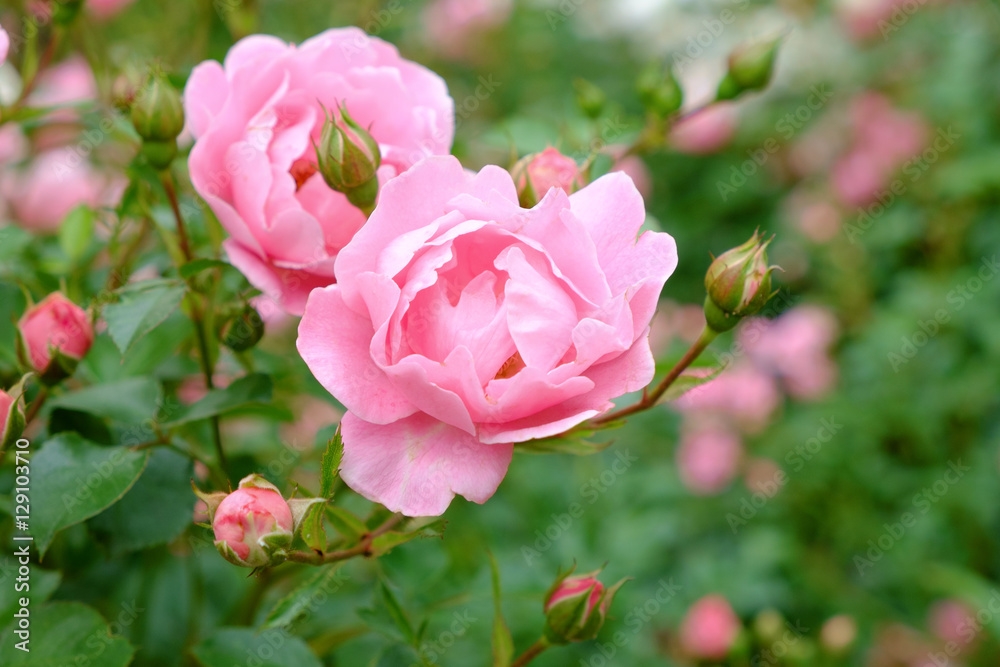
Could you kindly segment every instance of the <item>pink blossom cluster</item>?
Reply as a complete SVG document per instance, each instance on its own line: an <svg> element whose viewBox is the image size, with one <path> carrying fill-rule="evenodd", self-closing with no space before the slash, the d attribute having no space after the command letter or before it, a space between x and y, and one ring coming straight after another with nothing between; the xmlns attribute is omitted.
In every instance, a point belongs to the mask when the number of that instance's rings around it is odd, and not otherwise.
<svg viewBox="0 0 1000 667"><path fill-rule="evenodd" d="M742 352L720 376L692 390L674 403L684 416L677 456L678 467L683 483L696 494L713 494L725 489L741 469L745 457L742 436L759 433L766 427L786 395L794 400L815 401L826 395L836 382L837 368L828 353L837 336L837 323L828 311L816 306L800 306L792 309L774 320L755 318L744 322L737 331L737 349ZM748 466L748 473L761 467Z"/></svg>

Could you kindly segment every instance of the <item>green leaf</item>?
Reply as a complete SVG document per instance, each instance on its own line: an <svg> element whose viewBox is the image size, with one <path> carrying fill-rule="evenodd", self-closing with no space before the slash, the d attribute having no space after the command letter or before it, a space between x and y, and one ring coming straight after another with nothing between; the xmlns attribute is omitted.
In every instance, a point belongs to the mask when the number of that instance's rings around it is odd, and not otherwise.
<svg viewBox="0 0 1000 667"><path fill-rule="evenodd" d="M416 633L407 615L391 590L384 580L379 579L378 587L379 595L390 617L405 639L413 646L417 643Z"/></svg>
<svg viewBox="0 0 1000 667"><path fill-rule="evenodd" d="M329 499L333 497L333 489L342 459L343 451L343 443L339 428L337 432L329 442L322 458L321 471L321 497Z"/></svg>
<svg viewBox="0 0 1000 667"><path fill-rule="evenodd" d="M390 532L380 535L372 540L370 548L371 554L375 557L382 556L398 546L418 538L429 537L440 537L443 533L446 522L444 519L439 519L412 532Z"/></svg>
<svg viewBox="0 0 1000 667"><path fill-rule="evenodd" d="M534 453L556 453L586 456L598 453L609 447L615 441L611 440L605 442L595 443L585 439L595 434L594 430L570 431L559 436L527 441L517 445L516 450L521 452ZM621 424L610 424L603 428L612 428Z"/></svg>
<svg viewBox="0 0 1000 667"><path fill-rule="evenodd" d="M85 440L75 433L61 433L46 443L31 461L32 495L30 530L41 558L58 531L94 516L121 499L135 483L144 469L149 453L135 451L122 447L101 447Z"/></svg>
<svg viewBox="0 0 1000 667"><path fill-rule="evenodd" d="M727 367L723 366L711 368L701 368L683 373L677 378L660 399L659 403L674 401L690 391L716 378Z"/></svg>
<svg viewBox="0 0 1000 667"><path fill-rule="evenodd" d="M29 591L16 591L15 584L19 564L17 560L10 556L4 555L0 560L0 620L0 624L6 624L20 607L19 600L22 596L30 599L30 607L33 612L54 593L61 580L61 574L56 571L45 570L35 565L31 567ZM22 542L12 544L11 553L20 545L31 543Z"/></svg>
<svg viewBox="0 0 1000 667"><path fill-rule="evenodd" d="M50 406L83 412L124 423L137 424L153 419L156 415L161 399L160 384L153 378L147 376L130 378L115 382L95 385L64 394L49 401Z"/></svg>
<svg viewBox="0 0 1000 667"><path fill-rule="evenodd" d="M181 267L179 271L179 275L186 280L206 270L217 268L227 268L232 266L224 261L206 258L200 258L192 261Z"/></svg>
<svg viewBox="0 0 1000 667"><path fill-rule="evenodd" d="M321 662L303 640L278 629L268 629L258 634L256 630L249 628L225 628L218 631L192 649L193 655L203 667L230 667L252 663L256 667L322 667Z"/></svg>
<svg viewBox="0 0 1000 667"><path fill-rule="evenodd" d="M493 663L494 667L508 667L513 658L514 648L512 636L503 616L499 567L493 554L489 552L489 558L491 571L492 593L494 605L494 619L492 635Z"/></svg>
<svg viewBox="0 0 1000 667"><path fill-rule="evenodd" d="M369 532L367 527L362 521L349 511L340 507L328 505L327 510L331 523L336 531L342 535L348 542L353 543L357 542L362 536Z"/></svg>
<svg viewBox="0 0 1000 667"><path fill-rule="evenodd" d="M310 507L307 511L307 513L301 524L300 533L302 539L309 548L320 553L325 552L327 547L327 537L325 531L323 519L325 515L324 507L324 503L320 503Z"/></svg>
<svg viewBox="0 0 1000 667"><path fill-rule="evenodd" d="M94 212L87 206L81 205L70 211L61 223L58 234L58 241L63 251L71 261L76 262L83 257L93 238L94 220Z"/></svg>
<svg viewBox="0 0 1000 667"><path fill-rule="evenodd" d="M109 334L124 357L133 344L158 326L179 306L185 295L186 286L175 281L146 281L133 286L128 286L121 291L121 298L118 303L105 306L103 310L103 317L107 324Z"/></svg>
<svg viewBox="0 0 1000 667"><path fill-rule="evenodd" d="M394 643L386 647L382 650L371 664L374 667L400 667L408 665L414 665L427 664L421 658L414 648L398 643Z"/></svg>
<svg viewBox="0 0 1000 667"><path fill-rule="evenodd" d="M340 589L348 579L346 573L342 570L343 562L338 562L321 568L301 586L297 588L280 600L269 613L261 629L279 628L286 629L311 612L321 603Z"/></svg>
<svg viewBox="0 0 1000 667"><path fill-rule="evenodd" d="M126 667L130 662L135 651L125 638L111 636L108 625L97 611L82 604L61 602L47 604L31 610L30 652L19 650L15 645L22 640L13 635L14 624L9 625L0 639L0 663L6 667L51 667L65 665L91 665L103 667Z"/></svg>
<svg viewBox="0 0 1000 667"><path fill-rule="evenodd" d="M166 426L172 427L216 416L239 411L252 410L255 415L268 414L275 416L283 416L284 412L271 406L273 385L269 376L262 374L252 374L234 381L228 388L212 390L202 399L191 406Z"/></svg>
<svg viewBox="0 0 1000 667"><path fill-rule="evenodd" d="M190 483L193 473L193 466L190 459L168 448L156 448L150 456L145 471L136 483L121 500L90 521L93 527L109 535L111 548L114 553L131 551L169 542L182 533L192 520L192 499Z"/></svg>

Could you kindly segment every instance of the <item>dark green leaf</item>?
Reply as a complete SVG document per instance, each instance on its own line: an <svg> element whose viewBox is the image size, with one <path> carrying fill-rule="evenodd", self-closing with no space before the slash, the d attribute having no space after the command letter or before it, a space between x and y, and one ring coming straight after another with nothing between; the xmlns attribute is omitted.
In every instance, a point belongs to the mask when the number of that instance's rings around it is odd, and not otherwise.
<svg viewBox="0 0 1000 667"><path fill-rule="evenodd" d="M144 469L149 452L140 452L121 447L102 447L87 441L73 433L63 433L47 442L31 461L32 498L30 528L40 555L44 554L58 531L96 515L122 498L135 483Z"/></svg>
<svg viewBox="0 0 1000 667"><path fill-rule="evenodd" d="M255 414L265 413L283 415L284 413L273 408L270 404L272 397L272 382L269 376L262 374L252 374L237 380L225 389L217 389L210 392L202 399L191 406L167 425L171 427L229 413L252 409Z"/></svg>
<svg viewBox="0 0 1000 667"><path fill-rule="evenodd" d="M19 607L19 600L22 596L30 599L31 610L35 610L53 594L61 580L61 574L56 571L45 570L35 565L31 565L30 591L16 591L15 586L15 580L19 564L15 558L5 555L0 560L0 625L4 625L12 618L14 613ZM16 544L11 551L17 548Z"/></svg>
<svg viewBox="0 0 1000 667"><path fill-rule="evenodd" d="M179 271L180 276L186 280L206 270L217 268L224 268L232 266L224 261L206 258L200 259L196 259L182 266Z"/></svg>
<svg viewBox="0 0 1000 667"><path fill-rule="evenodd" d="M0 663L6 667L49 667L84 664L105 667L126 667L130 662L135 651L125 638L111 636L108 625L98 612L82 604L76 603L48 603L31 611L30 653L20 650L14 645L21 640L13 635L13 624L8 626L0 639Z"/></svg>
<svg viewBox="0 0 1000 667"><path fill-rule="evenodd" d="M414 645L417 643L415 631L406 613L387 584L384 580L380 580L378 586L380 597L389 615L408 643Z"/></svg>
<svg viewBox="0 0 1000 667"><path fill-rule="evenodd" d="M324 503L319 503L312 506L308 509L305 517L302 522L300 532L301 538L310 549L320 552L325 552L327 547L327 539L323 521L325 514Z"/></svg>
<svg viewBox="0 0 1000 667"><path fill-rule="evenodd" d="M343 563L336 563L319 568L315 574L308 580L279 601L269 613L261 629L278 628L288 628L315 609L330 596L335 594L344 584L348 578L342 569Z"/></svg>
<svg viewBox="0 0 1000 667"><path fill-rule="evenodd" d="M268 629L258 634L256 630L249 628L225 628L218 631L192 649L193 655L203 667L230 667L252 663L256 667L322 667L321 663L303 640L278 629Z"/></svg>
<svg viewBox="0 0 1000 667"><path fill-rule="evenodd" d="M124 423L137 424L153 419L156 415L161 397L159 384L151 377L135 377L115 382L95 385L64 394L49 401L50 406L83 412Z"/></svg>
<svg viewBox="0 0 1000 667"><path fill-rule="evenodd" d="M134 343L162 323L180 304L184 297L186 289L185 285L172 281L150 281L131 286L122 291L119 303L106 305L103 310L103 317L107 324L109 334L124 357Z"/></svg>
<svg viewBox="0 0 1000 667"><path fill-rule="evenodd" d="M321 473L321 496L328 499L332 498L334 485L339 469L343 452L343 444L339 428L333 439L330 440L322 458Z"/></svg>

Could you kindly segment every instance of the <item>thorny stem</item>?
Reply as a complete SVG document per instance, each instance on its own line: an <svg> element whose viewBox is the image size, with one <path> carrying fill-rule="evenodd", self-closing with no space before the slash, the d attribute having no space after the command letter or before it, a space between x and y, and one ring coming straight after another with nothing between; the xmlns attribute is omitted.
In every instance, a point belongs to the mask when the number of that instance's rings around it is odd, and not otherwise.
<svg viewBox="0 0 1000 667"><path fill-rule="evenodd" d="M350 548L321 554L313 552L298 551L290 553L287 557L288 561L317 565L327 564L347 560L355 556L369 556L374 539L388 532L397 525L406 519L403 515L396 514L391 517L379 527L362 537L361 541L355 546Z"/></svg>
<svg viewBox="0 0 1000 667"><path fill-rule="evenodd" d="M642 399L633 405L614 411L595 419L591 423L595 425L601 425L627 417L655 406L659 400L685 369L691 365L716 337L717 333L706 326L698 339L671 370L652 391L644 390Z"/></svg>

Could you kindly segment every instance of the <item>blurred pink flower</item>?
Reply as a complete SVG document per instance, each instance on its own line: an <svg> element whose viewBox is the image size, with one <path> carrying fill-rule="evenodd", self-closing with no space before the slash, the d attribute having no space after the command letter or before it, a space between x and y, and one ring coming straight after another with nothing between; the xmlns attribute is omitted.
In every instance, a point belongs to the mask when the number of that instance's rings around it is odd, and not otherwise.
<svg viewBox="0 0 1000 667"><path fill-rule="evenodd" d="M78 206L85 205L93 208L114 207L119 202L127 184L124 176L107 174L94 167L70 149L45 151L38 156L24 169L4 170L0 175L0 194L7 200L15 223L28 230L38 233L51 233L57 231L62 221L69 212Z"/></svg>
<svg viewBox="0 0 1000 667"><path fill-rule="evenodd" d="M716 378L691 390L675 401L676 407L683 412L695 416L708 414L730 420L747 433L759 432L768 422L771 416L778 407L781 399L778 389L770 374L748 363L737 363L724 371Z"/></svg>
<svg viewBox="0 0 1000 667"><path fill-rule="evenodd" d="M88 63L82 56L75 55L43 71L39 76L36 84L29 97L28 103L33 107L51 107L72 105L95 99L98 93L96 80Z"/></svg>
<svg viewBox="0 0 1000 667"><path fill-rule="evenodd" d="M100 19L108 19L115 15L134 2L136 0L87 0L86 5L87 9Z"/></svg>
<svg viewBox="0 0 1000 667"><path fill-rule="evenodd" d="M725 489L735 477L739 468L743 454L742 441L738 435L720 426L706 423L683 428L676 456L678 469L681 480L691 492L701 495L710 495L718 493Z"/></svg>
<svg viewBox="0 0 1000 667"><path fill-rule="evenodd" d="M622 144L616 144L608 147L606 151L614 161L611 171L621 171L631 178L642 196L647 200L653 195L653 183L652 176L643 159L636 155L625 155L629 146Z"/></svg>
<svg viewBox="0 0 1000 667"><path fill-rule="evenodd" d="M730 143L737 129L738 115L735 107L725 102L712 105L677 123L670 132L670 144L677 150L684 153L701 155L714 153L720 151Z"/></svg>
<svg viewBox="0 0 1000 667"><path fill-rule="evenodd" d="M281 425L281 434L283 441L289 444L294 449L303 449L312 447L318 432L325 427L339 423L344 413L328 401L309 396L301 396L296 403L297 415L293 422Z"/></svg>
<svg viewBox="0 0 1000 667"><path fill-rule="evenodd" d="M513 4L512 0L433 0L424 10L423 19L429 46L441 55L450 59L460 60L472 55L477 39L484 33L506 22L511 12Z"/></svg>
<svg viewBox="0 0 1000 667"><path fill-rule="evenodd" d="M10 45L10 41L8 33L0 25L0 65L3 65L7 57Z"/></svg>
<svg viewBox="0 0 1000 667"><path fill-rule="evenodd" d="M944 642L957 644L961 647L974 641L978 626L975 617L975 611L962 601L955 599L946 599L937 602L932 606L929 615L928 625L932 633Z"/></svg>
<svg viewBox="0 0 1000 667"><path fill-rule="evenodd" d="M829 349L835 341L838 334L837 322L833 315L825 309L817 306L802 306L793 309L772 321L757 319L743 325L738 332L738 339L755 364L781 378L789 394L796 398L804 400L815 400L826 394L836 384L837 368L829 353Z"/></svg>
<svg viewBox="0 0 1000 667"><path fill-rule="evenodd" d="M643 201L628 176L610 173L571 195L554 188L532 209L521 209L511 175L494 165L469 174L453 156L427 158L386 185L371 219L337 257L336 285L312 291L299 330L298 351L321 384L349 409L342 421L344 444L342 478L359 494L410 516L440 515L457 493L480 504L492 496L509 467L514 443L556 434L614 407L610 400L645 386L653 377L654 363L646 336L662 287L677 265L676 245L669 234L640 230L646 218Z"/></svg>
<svg viewBox="0 0 1000 667"><path fill-rule="evenodd" d="M802 192L796 192L785 201L785 215L807 238L815 243L826 243L833 239L840 231L842 226L841 213L835 205L828 201L815 195Z"/></svg>
<svg viewBox="0 0 1000 667"><path fill-rule="evenodd" d="M709 595L698 600L687 612L680 629L680 639L682 647L690 657L703 659L718 660L725 658L740 632L741 624L727 599L720 595Z"/></svg>
<svg viewBox="0 0 1000 667"><path fill-rule="evenodd" d="M753 458L746 463L744 475L744 482L747 488L753 493L759 493L772 498L788 479L782 476L782 469L774 460L767 458Z"/></svg>
<svg viewBox="0 0 1000 667"><path fill-rule="evenodd" d="M223 65L210 60L195 67L184 91L188 127L197 140L188 160L194 188L209 204L231 237L224 244L230 261L246 275L250 282L293 314L302 314L310 290L333 283L336 256L366 221L366 216L316 174L313 140L318 142L324 119L322 105L331 110L341 101L360 125L370 127L383 155L379 176L383 183L427 156L449 153L454 133L454 105L444 80L429 70L400 56L395 47L354 27L328 30L296 46L265 34L247 37L231 48Z"/></svg>

